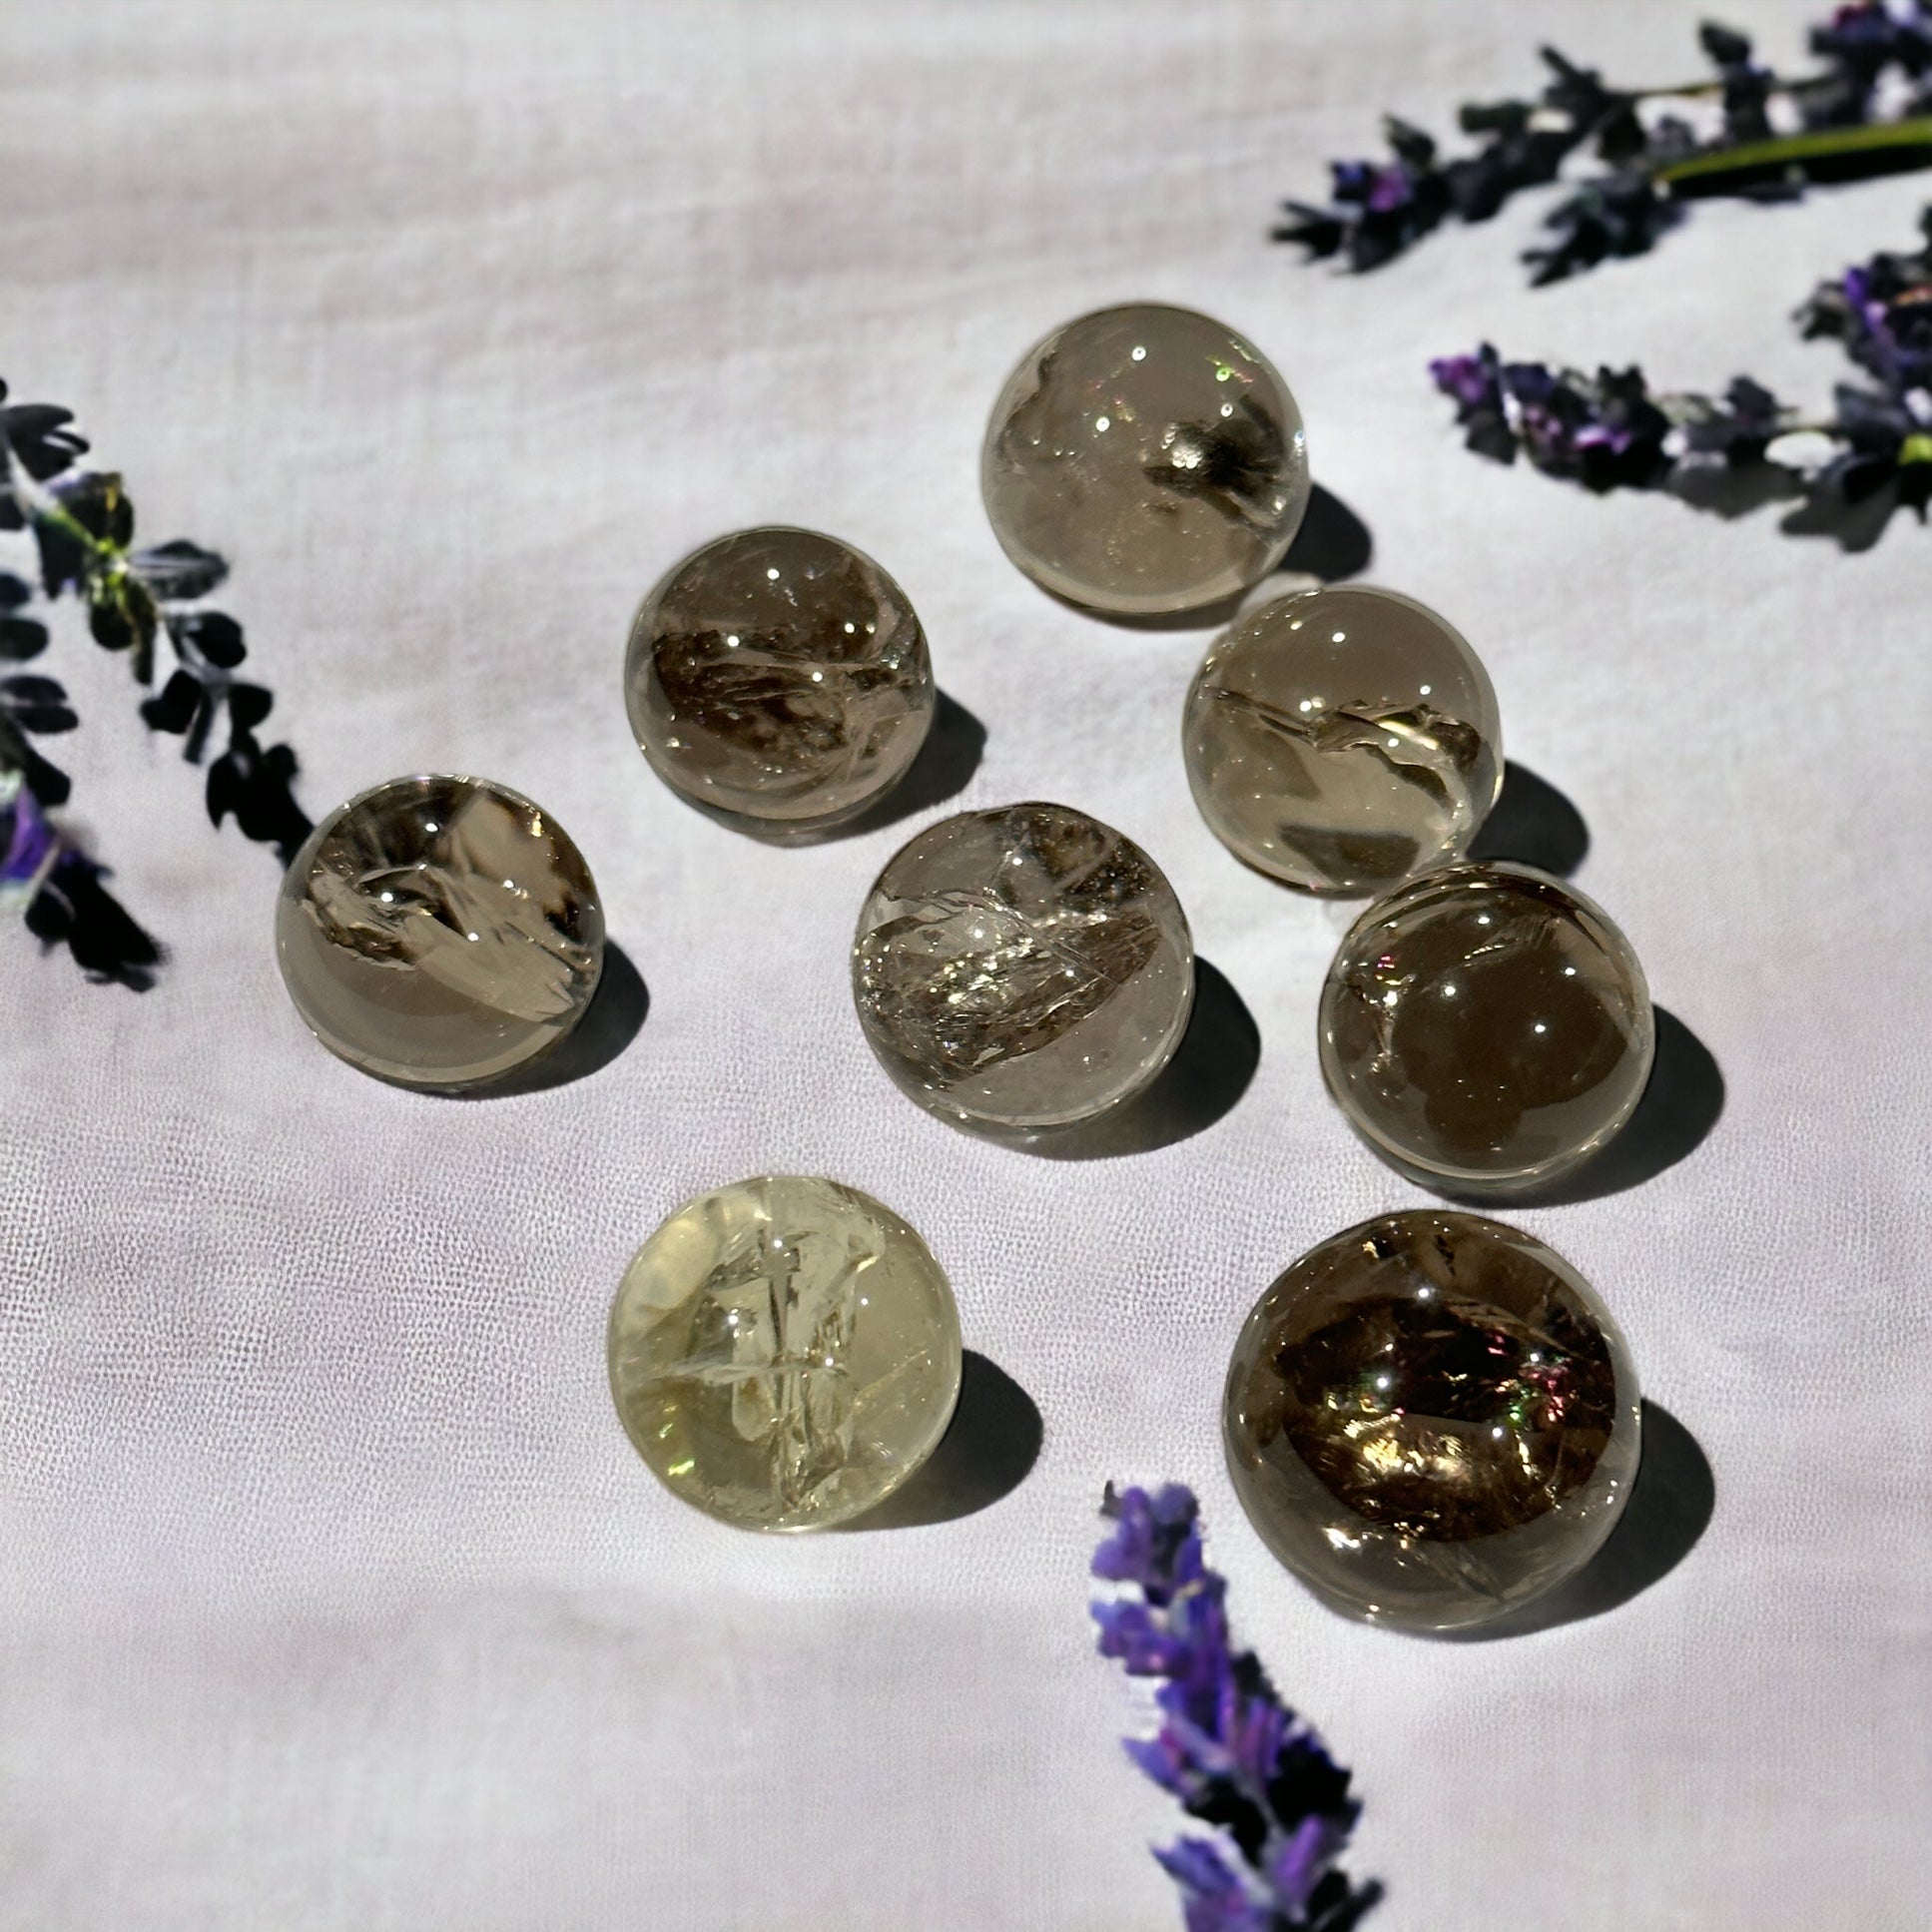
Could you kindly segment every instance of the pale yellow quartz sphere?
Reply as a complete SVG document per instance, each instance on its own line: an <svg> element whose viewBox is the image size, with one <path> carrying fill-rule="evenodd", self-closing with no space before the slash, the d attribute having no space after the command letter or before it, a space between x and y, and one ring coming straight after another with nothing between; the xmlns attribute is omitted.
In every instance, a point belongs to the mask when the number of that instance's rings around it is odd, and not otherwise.
<svg viewBox="0 0 1932 1932"><path fill-rule="evenodd" d="M1491 680L1467 641L1434 611L1404 595L1367 586L1337 586L1282 597L1239 619L1208 651L1184 707L1183 748L1192 795L1208 825L1237 858L1306 892L1338 896L1377 895L1422 870L1463 856L1497 799L1503 778L1502 724Z"/></svg>
<svg viewBox="0 0 1932 1932"><path fill-rule="evenodd" d="M981 453L982 495L994 535L1015 565L1046 590L1090 610L1119 616L1181 614L1237 595L1278 567L1306 511L1310 486L1301 414L1287 385L1266 357L1227 325L1187 309L1139 302L1095 312L1058 327L1029 350L1006 381L993 407Z"/></svg>
<svg viewBox="0 0 1932 1932"><path fill-rule="evenodd" d="M613 1305L608 1332L608 1370L618 1415L639 1455L675 1496L725 1523L748 1529L792 1532L827 1528L861 1517L910 1478L944 1438L958 1398L963 1367L959 1317L948 1279L919 1235L890 1209L858 1190L829 1179L775 1175L748 1179L688 1201L667 1218L632 1259Z"/></svg>
<svg viewBox="0 0 1932 1932"><path fill-rule="evenodd" d="M509 788L470 776L402 777L371 789L326 816L296 855L281 888L276 925L279 964L292 1000L318 1037L341 1058L385 1080L450 1091L490 1081L546 1052L574 1027L590 1003L602 968L606 929L591 875L573 843L545 811Z"/></svg>

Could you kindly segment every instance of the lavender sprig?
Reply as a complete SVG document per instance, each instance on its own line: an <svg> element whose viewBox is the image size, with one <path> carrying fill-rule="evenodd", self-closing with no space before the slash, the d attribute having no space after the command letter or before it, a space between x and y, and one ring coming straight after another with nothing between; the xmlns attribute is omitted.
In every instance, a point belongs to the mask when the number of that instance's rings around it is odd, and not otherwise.
<svg viewBox="0 0 1932 1932"><path fill-rule="evenodd" d="M118 475L86 467L87 446L67 410L46 404L5 404L7 386L0 381L0 529L31 532L46 597L78 596L97 644L127 654L139 686L153 687L159 643L165 640L175 663L163 689L142 701L140 712L149 728L181 736L189 763L203 762L218 724L226 721L226 743L208 766L205 806L217 827L232 816L247 838L274 846L286 865L311 827L291 791L298 764L290 746L262 744L256 734L274 703L269 690L235 676L248 651L237 621L200 603L226 576L227 564L216 554L182 539L142 550L134 546L135 514ZM161 950L101 886L106 872L67 835L49 830L59 854L26 904L26 923L42 940L65 945L94 976L140 987L150 983ZM7 825L19 836L23 796L36 814L67 803L72 783L28 739L74 729L79 722L60 683L41 674L0 677L0 782L14 781ZM0 571L0 660L30 662L49 644L47 625L22 613L33 592L20 576Z"/></svg>
<svg viewBox="0 0 1932 1932"><path fill-rule="evenodd" d="M1335 1764L1317 1734L1281 1701L1251 1651L1233 1649L1225 1610L1226 1581L1204 1565L1195 1496L1181 1485L1154 1490L1107 1491L1102 1508L1116 1526L1094 1553L1092 1575L1139 1593L1092 1605L1101 1654L1121 1660L1129 1674L1159 1678L1160 1727L1152 1737L1124 1740L1129 1757L1152 1779L1178 1798L1189 1815L1214 1828L1214 1836L1185 1836L1153 1855L1180 1887L1187 1932L1346 1932L1381 1897L1378 1885L1355 1886L1335 1866L1358 1817L1361 1805L1348 1795L1350 1774Z"/></svg>
<svg viewBox="0 0 1932 1932"><path fill-rule="evenodd" d="M1748 376L1739 376L1718 396L1695 391L1652 392L1639 369L1557 370L1538 362L1505 362L1491 344L1429 364L1437 387L1453 400L1470 449L1508 464L1521 452L1535 469L1597 490L1668 488L1692 500L1745 507L1774 498L1802 499L1785 526L1797 534L1829 530L1852 548L1872 542L1895 507L1910 508L1925 522L1932 499L1932 208L1921 221L1926 243L1916 253L1882 253L1817 288L1796 314L1805 336L1834 338L1876 385L1838 384L1827 416L1809 421ZM1808 463L1790 454L1799 431L1821 440L1827 454ZM1712 486L1726 476L1739 488L1727 497Z"/></svg>
<svg viewBox="0 0 1932 1932"><path fill-rule="evenodd" d="M46 882L61 852L60 842L33 792L28 789L20 771L0 771L0 911L25 911Z"/></svg>
<svg viewBox="0 0 1932 1932"><path fill-rule="evenodd" d="M101 885L106 871L55 829L21 770L0 768L0 913L20 911L29 930L48 945L65 945L81 966L93 976L142 989L149 985L160 960L159 949Z"/></svg>
<svg viewBox="0 0 1932 1932"><path fill-rule="evenodd" d="M1573 158L1588 151L1603 165L1546 214L1547 242L1524 253L1536 285L1558 281L1613 258L1644 253L1681 218L1685 202L1714 194L1790 200L1811 183L1859 178L1932 163L1932 0L1865 0L1839 8L1809 35L1818 70L1790 78L1759 62L1747 36L1708 22L1698 32L1710 76L1664 88L1618 88L1550 47L1540 50L1550 76L1534 98L1464 105L1458 123L1478 143L1470 152L1445 158L1429 133L1391 115L1384 122L1389 158L1331 163L1332 187L1325 206L1290 200L1273 238L1302 245L1310 259L1342 258L1357 273L1381 267L1454 217L1468 223L1489 220L1519 193L1557 183Z"/></svg>

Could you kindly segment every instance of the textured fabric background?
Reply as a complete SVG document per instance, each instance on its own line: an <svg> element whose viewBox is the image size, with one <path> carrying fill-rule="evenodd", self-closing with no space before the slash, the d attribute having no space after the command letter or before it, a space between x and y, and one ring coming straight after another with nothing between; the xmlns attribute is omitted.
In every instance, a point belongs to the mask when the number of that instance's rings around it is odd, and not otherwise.
<svg viewBox="0 0 1932 1932"><path fill-rule="evenodd" d="M47 664L77 691L76 814L174 958L149 996L95 987L12 933L0 957L0 1925L13 1932L649 1928L651 1932L1158 1932L1179 1916L1146 1847L1177 1821L1117 1750L1132 1702L1090 1646L1084 1571L1103 1479L1181 1477L1199 1486L1239 1626L1356 1771L1369 1806L1352 1868L1386 1880L1385 1932L1922 1929L1932 1553L1929 1315L1926 536L1902 521L1865 557L1655 499L1597 500L1463 454L1422 363L1488 335L1514 354L1642 362L1661 382L1716 387L1738 369L1821 400L1841 363L1785 323L1815 278L1913 234L1927 179L1824 194L1798 210L1708 206L1654 257L1532 294L1514 262L1536 225L1527 205L1363 281L1305 269L1262 238L1278 195L1315 189L1394 106L1446 132L1456 102L1532 86L1542 37L1628 80L1694 74L1693 10L1666 5L1187 4L1118 6L8 6L0 17L0 365L18 395L73 404L159 537L218 546L314 812L398 771L477 769L544 801L583 846L651 1004L630 1050L574 1086L488 1103L421 1098L361 1079L312 1041L282 992L270 946L274 859L201 819L197 785L67 608ZM1685 1562L1613 1611L1504 1643L1430 1645L1331 1619L1264 1556L1220 1471L1217 1392L1236 1323L1274 1272L1319 1236L1416 1195L1355 1145L1319 1085L1312 1008L1342 918L1241 870L1191 811L1175 737L1199 634L1112 629L1049 603L1002 561L976 499L982 412L1019 350L1067 315L1142 295L1222 314L1274 354L1304 404L1316 473L1374 532L1373 577L1438 605L1478 644L1503 698L1510 753L1572 799L1592 833L1579 881L1625 926L1661 1000L1710 1048L1729 1096L1707 1141L1639 1189L1519 1215L1602 1287L1655 1396L1698 1440L1715 1476L1715 1515ZM861 893L910 824L802 852L766 850L681 809L628 742L616 678L634 599L686 547L763 519L833 528L888 563L927 619L942 683L988 734L964 804L1057 796L1125 828L1159 859L1263 1039L1251 1088L1205 1132L1122 1159L1053 1162L961 1138L904 1103L862 1045L843 960ZM764 1168L831 1172L882 1195L924 1231L956 1280L968 1338L1038 1403L1044 1453L1003 1502L936 1526L773 1543L720 1530L661 1494L624 1443L604 1389L604 1313L632 1247L684 1195ZM1799 59L1803 5L1728 4L1778 61Z"/></svg>

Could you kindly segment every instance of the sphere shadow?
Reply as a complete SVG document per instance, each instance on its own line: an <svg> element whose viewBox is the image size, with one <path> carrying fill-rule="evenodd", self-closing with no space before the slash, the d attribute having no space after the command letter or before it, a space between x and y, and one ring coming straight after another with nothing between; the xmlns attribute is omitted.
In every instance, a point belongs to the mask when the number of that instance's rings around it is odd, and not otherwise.
<svg viewBox="0 0 1932 1932"><path fill-rule="evenodd" d="M1117 628L1151 632L1220 628L1232 621L1245 602L1267 588L1274 575L1308 576L1330 584L1365 571L1373 554L1373 540L1365 522L1333 493L1314 483L1301 526L1274 574L1252 586L1207 605L1178 612L1134 614L1095 610L1041 587L1045 594L1064 607Z"/></svg>
<svg viewBox="0 0 1932 1932"><path fill-rule="evenodd" d="M1439 1633L1438 1640L1457 1642L1495 1641L1525 1635L1597 1616L1625 1605L1674 1570L1700 1539L1715 1510L1714 1478L1708 1460L1690 1432L1661 1406L1645 1398L1641 1404L1642 1443L1638 1472L1623 1514L1599 1552L1576 1576L1520 1610L1469 1629Z"/></svg>
<svg viewBox="0 0 1932 1932"><path fill-rule="evenodd" d="M1280 566L1279 572L1311 575L1334 583L1358 575L1367 569L1373 554L1373 539L1367 526L1349 506L1317 482L1313 486L1304 519Z"/></svg>
<svg viewBox="0 0 1932 1932"><path fill-rule="evenodd" d="M1575 873L1589 850L1590 835L1580 812L1563 793L1529 769L1506 759L1503 785L1498 800L1470 846L1468 857L1474 862L1512 861L1529 865L1561 878Z"/></svg>
<svg viewBox="0 0 1932 1932"><path fill-rule="evenodd" d="M1648 1080L1630 1120L1605 1148L1574 1173L1545 1188L1516 1197L1510 1205L1543 1207L1591 1201L1641 1185L1688 1156L1706 1139L1720 1117L1726 1093L1722 1073L1706 1046L1673 1014L1661 1006L1655 1008L1655 1052Z"/></svg>
<svg viewBox="0 0 1932 1932"><path fill-rule="evenodd" d="M466 1100L502 1098L550 1090L574 1083L608 1066L626 1050L642 1027L649 1008L648 988L628 955L616 944L607 942L600 978L588 1008L574 1028L540 1056L491 1080L458 1090L452 1097Z"/></svg>
<svg viewBox="0 0 1932 1932"><path fill-rule="evenodd" d="M1245 1094L1259 1063L1261 1040L1256 1022L1237 990L1210 961L1196 958L1194 1001L1187 1028L1169 1063L1143 1091L1094 1119L1051 1128L1003 1128L984 1123L960 1123L975 1136L1048 1159L1087 1160L1146 1153L1191 1137L1222 1119Z"/></svg>
<svg viewBox="0 0 1932 1932"><path fill-rule="evenodd" d="M948 1432L925 1465L873 1510L838 1529L853 1532L931 1526L975 1514L1011 1494L1034 1468L1043 1442L1043 1422L1037 1405L1011 1377L976 1350L964 1352L959 1402Z"/></svg>
<svg viewBox="0 0 1932 1932"><path fill-rule="evenodd" d="M987 734L982 721L943 690L938 693L935 716L923 746L898 786L856 818L821 835L825 841L845 839L884 829L953 800L968 785L982 761Z"/></svg>

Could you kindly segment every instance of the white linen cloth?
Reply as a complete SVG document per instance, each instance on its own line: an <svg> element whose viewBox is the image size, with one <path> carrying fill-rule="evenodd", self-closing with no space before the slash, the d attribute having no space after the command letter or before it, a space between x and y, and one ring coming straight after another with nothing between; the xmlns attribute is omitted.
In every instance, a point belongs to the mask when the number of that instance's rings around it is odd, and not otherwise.
<svg viewBox="0 0 1932 1932"><path fill-rule="evenodd" d="M216 546L313 813L397 772L473 769L528 791L580 842L652 1004L630 1050L574 1086L463 1104L362 1079L306 1034L272 959L273 856L202 818L198 785L69 605L45 662L81 706L72 813L173 957L152 994L95 987L20 933L0 934L0 1917L7 1932L649 1928L649 1932L1159 1932L1180 1914L1149 1852L1181 1819L1117 1748L1138 1706L1091 1645L1085 1572L1103 1480L1182 1478L1199 1488L1238 1629L1355 1771L1368 1808L1349 1867L1388 1883L1378 1931L1924 1928L1932 1502L1929 1315L1926 534L1905 518L1863 557L1651 496L1599 499L1464 453L1424 361L1490 338L1512 355L1642 364L1659 384L1717 388L1739 369L1821 404L1844 364L1786 321L1816 279L1913 234L1932 176L1817 195L1800 208L1706 205L1653 256L1533 293L1518 265L1536 198L1362 280L1308 268L1264 238L1278 197L1322 190L1326 158L1372 151L1385 107L1452 135L1455 103L1533 89L1544 38L1621 81L1694 77L1693 12L1654 4L1015 4L961 7L9 5L0 19L0 365L16 397L71 404L138 502L144 533ZM1355 1144L1320 1086L1313 1002L1343 918L1242 870L1193 813L1177 748L1178 705L1204 638L1094 623L1046 600L1001 559L977 502L976 443L997 382L1036 335L1085 308L1146 296L1223 316L1278 359L1307 413L1314 474L1373 530L1371 577L1444 610L1487 659L1514 756L1574 800L1593 836L1578 882L1625 927L1663 1003L1715 1054L1729 1098L1706 1142L1637 1190L1518 1215L1597 1283L1627 1331L1647 1389L1697 1437L1715 1474L1715 1516L1685 1562L1612 1612L1504 1643L1431 1645L1331 1618L1263 1554L1221 1472L1217 1398L1236 1324L1271 1276L1318 1237L1417 1195ZM696 817L653 779L627 736L617 674L634 601L689 546L759 520L829 527L885 561L924 615L942 683L988 731L965 805L1061 798L1120 826L1156 856L1263 1036L1258 1074L1234 1111L1192 1139L1113 1161L1050 1162L958 1136L902 1100L865 1049L846 991L850 925L873 872L920 821L804 851L770 850ZM685 1195L763 1169L833 1173L882 1196L924 1232L956 1282L967 1335L1043 1412L1044 1453L1012 1495L960 1522L800 1541L734 1535L661 1493L623 1441L604 1386L604 1313L632 1248ZM1811 5L1730 0L1724 13L1794 65Z"/></svg>

